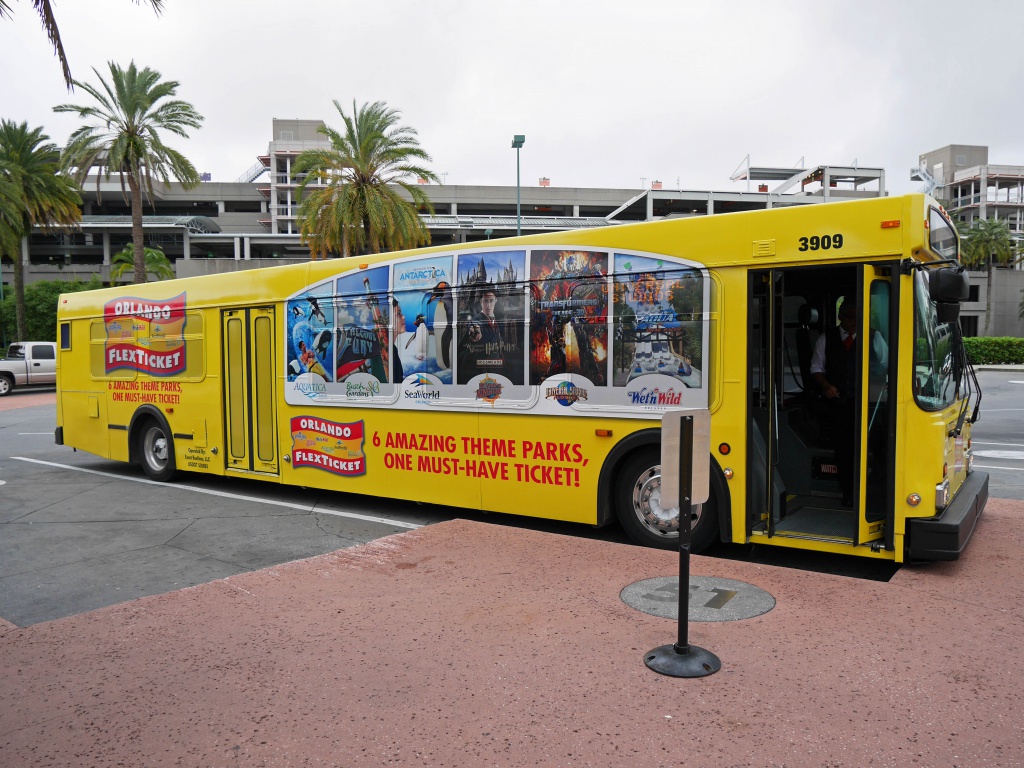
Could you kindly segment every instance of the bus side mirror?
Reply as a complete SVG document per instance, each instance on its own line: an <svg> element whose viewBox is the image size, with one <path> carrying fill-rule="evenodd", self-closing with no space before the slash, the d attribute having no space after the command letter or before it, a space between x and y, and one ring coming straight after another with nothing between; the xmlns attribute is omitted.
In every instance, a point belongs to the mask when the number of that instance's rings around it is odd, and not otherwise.
<svg viewBox="0 0 1024 768"><path fill-rule="evenodd" d="M932 300L940 303L945 302L954 302L958 303L967 300L969 296L969 279L966 272L962 268L952 267L943 267L929 271L929 293Z"/></svg>

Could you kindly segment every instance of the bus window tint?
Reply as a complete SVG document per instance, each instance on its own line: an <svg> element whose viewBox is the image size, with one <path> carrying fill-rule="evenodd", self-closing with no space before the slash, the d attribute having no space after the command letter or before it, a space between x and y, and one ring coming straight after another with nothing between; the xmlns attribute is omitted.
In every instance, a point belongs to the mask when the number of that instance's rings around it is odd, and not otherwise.
<svg viewBox="0 0 1024 768"><path fill-rule="evenodd" d="M918 405L925 410L939 410L953 403L955 398L955 380L952 362L952 336L950 324L938 322L934 304L930 299L928 277L924 270L918 270L914 277L914 329L915 333L914 352L914 394Z"/></svg>

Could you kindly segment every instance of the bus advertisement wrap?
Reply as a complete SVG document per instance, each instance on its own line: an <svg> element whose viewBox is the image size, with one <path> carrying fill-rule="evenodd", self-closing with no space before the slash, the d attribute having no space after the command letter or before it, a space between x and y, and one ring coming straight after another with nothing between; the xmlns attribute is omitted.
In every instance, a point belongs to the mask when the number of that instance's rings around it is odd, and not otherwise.
<svg viewBox="0 0 1024 768"><path fill-rule="evenodd" d="M388 407L457 410L482 407L541 413L599 413L604 416L656 418L667 408L706 408L708 398L703 371L708 336L707 311L710 290L706 270L699 264L652 254L601 251L564 247L527 250L474 249L454 255L404 259L324 280L287 299L287 402Z"/></svg>

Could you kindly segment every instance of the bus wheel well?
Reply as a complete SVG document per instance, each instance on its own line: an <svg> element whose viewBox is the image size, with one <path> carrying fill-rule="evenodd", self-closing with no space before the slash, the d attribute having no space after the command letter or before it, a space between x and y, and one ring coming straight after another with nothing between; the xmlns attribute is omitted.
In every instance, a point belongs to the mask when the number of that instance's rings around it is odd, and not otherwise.
<svg viewBox="0 0 1024 768"><path fill-rule="evenodd" d="M599 480L598 515L598 525L604 525L623 515L621 509L625 496L624 484L634 484L642 472L638 464L649 464L653 467L660 462L660 429L650 429L632 434L616 446L605 461ZM717 536L713 528L705 528L707 541L705 547L710 546L715 540L728 541L732 538L731 511L731 501L728 484L715 455L710 455L710 500L704 507L713 512ZM678 546L678 536L673 536L671 546ZM662 542L655 546L667 546Z"/></svg>
<svg viewBox="0 0 1024 768"><path fill-rule="evenodd" d="M166 420L158 410L151 406L143 406L133 416L128 430L129 452L129 460L134 463L139 463L148 477L161 482L172 479L177 474L173 435Z"/></svg>

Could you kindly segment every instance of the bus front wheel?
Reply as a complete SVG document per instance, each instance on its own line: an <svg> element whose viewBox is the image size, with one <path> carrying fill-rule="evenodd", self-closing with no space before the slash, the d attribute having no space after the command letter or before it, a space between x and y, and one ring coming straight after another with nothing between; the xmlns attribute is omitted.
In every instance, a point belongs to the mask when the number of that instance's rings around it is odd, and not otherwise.
<svg viewBox="0 0 1024 768"><path fill-rule="evenodd" d="M138 437L138 452L145 474L151 479L162 482L172 479L176 473L174 449L173 441L166 426L150 418L143 425Z"/></svg>
<svg viewBox="0 0 1024 768"><path fill-rule="evenodd" d="M679 548L679 508L664 508L661 504L661 479L660 450L653 448L646 448L637 452L626 461L619 473L616 494L616 512L622 526L630 538L639 545L667 549ZM713 483L709 501L691 507L691 552L699 553L707 549L716 541L718 533L717 506Z"/></svg>

